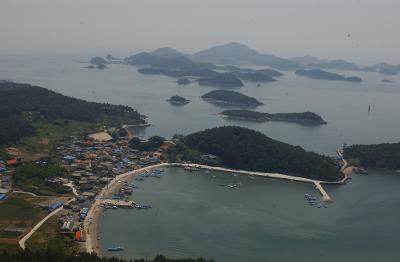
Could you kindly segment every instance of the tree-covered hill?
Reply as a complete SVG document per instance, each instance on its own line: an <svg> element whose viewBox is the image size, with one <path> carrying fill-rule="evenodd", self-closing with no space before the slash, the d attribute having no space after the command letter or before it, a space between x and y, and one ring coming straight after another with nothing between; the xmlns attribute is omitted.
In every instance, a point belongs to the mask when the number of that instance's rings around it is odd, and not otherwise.
<svg viewBox="0 0 400 262"><path fill-rule="evenodd" d="M213 90L203 95L202 98L207 101L213 103L224 105L240 106L249 107L255 107L263 104L256 99L256 98L245 95L238 92L233 91L229 90Z"/></svg>
<svg viewBox="0 0 400 262"><path fill-rule="evenodd" d="M321 180L332 181L340 180L342 176L339 172L339 169L334 160L328 157L311 152L307 152L299 146L293 146L270 138L259 132L241 127L231 126L208 129L200 132L191 134L183 138L184 146L180 145L180 147L188 152L195 150L203 154L213 154L220 158L223 166L230 168L255 171L270 172L274 172L315 179ZM184 160L184 155L181 154L181 159Z"/></svg>
<svg viewBox="0 0 400 262"><path fill-rule="evenodd" d="M241 109L242 110L226 110L221 113L222 115L234 120L251 121L256 121L260 122L267 121L275 121L292 122L307 125L323 125L328 123L322 119L322 117L312 112L292 113L274 113L274 114L258 112L249 110L245 110Z"/></svg>
<svg viewBox="0 0 400 262"><path fill-rule="evenodd" d="M385 168L393 170L397 170L400 169L400 143L382 143L384 144L362 145L356 145L348 146L344 148L344 155L345 159L349 161L353 164L359 164L365 167L374 168Z"/></svg>
<svg viewBox="0 0 400 262"><path fill-rule="evenodd" d="M34 133L34 129L31 124L32 121L43 120L47 121L60 120L69 120L89 122L100 122L104 121L117 124L122 122L131 124L144 123L144 117L131 107L119 105L91 102L66 96L38 86L2 81L0 84L0 121L2 127L0 133L0 144L11 142L15 142L20 138L24 136L28 136Z"/></svg>

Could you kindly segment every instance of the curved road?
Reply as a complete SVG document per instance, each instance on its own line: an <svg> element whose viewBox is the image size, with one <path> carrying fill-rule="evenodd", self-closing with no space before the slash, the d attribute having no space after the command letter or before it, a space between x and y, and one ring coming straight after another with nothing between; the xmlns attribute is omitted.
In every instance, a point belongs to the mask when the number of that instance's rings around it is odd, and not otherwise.
<svg viewBox="0 0 400 262"><path fill-rule="evenodd" d="M53 211L40 221L33 227L31 231L26 234L18 243L22 249L25 249L25 243L40 227L50 218L59 212L63 209L63 206L62 206L57 209ZM75 200L75 198L73 198L71 199L62 205L66 204L70 204L69 203Z"/></svg>

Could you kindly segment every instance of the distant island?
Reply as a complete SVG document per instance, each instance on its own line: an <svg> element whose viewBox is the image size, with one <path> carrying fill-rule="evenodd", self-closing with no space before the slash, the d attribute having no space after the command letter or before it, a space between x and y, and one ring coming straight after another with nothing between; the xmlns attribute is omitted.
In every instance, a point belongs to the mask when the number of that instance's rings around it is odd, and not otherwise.
<svg viewBox="0 0 400 262"><path fill-rule="evenodd" d="M119 61L122 59L112 56L111 54L107 54L109 55L106 55L106 60L109 61Z"/></svg>
<svg viewBox="0 0 400 262"><path fill-rule="evenodd" d="M224 74L220 74L206 77L202 77L198 79L198 84L201 86L210 86L224 88L235 88L242 87L243 83L239 78L232 76Z"/></svg>
<svg viewBox="0 0 400 262"><path fill-rule="evenodd" d="M378 63L372 67L374 69L380 73L386 75L396 75L400 73L400 64L396 65L394 65L386 63Z"/></svg>
<svg viewBox="0 0 400 262"><path fill-rule="evenodd" d="M177 80L177 84L180 85L187 85L191 83L191 81L187 78L178 78Z"/></svg>
<svg viewBox="0 0 400 262"><path fill-rule="evenodd" d="M203 99L208 102L220 105L232 106L247 107L256 107L261 105L264 103L259 102L256 98L250 97L240 93L234 91L228 90L214 90L212 91L207 93L202 96Z"/></svg>
<svg viewBox="0 0 400 262"><path fill-rule="evenodd" d="M385 83L392 83L394 82L388 79L383 79L382 82Z"/></svg>
<svg viewBox="0 0 400 262"><path fill-rule="evenodd" d="M228 72L224 74L227 76L233 77L237 78L242 79L253 82L271 82L278 81L268 74L264 73L260 71L256 72L249 72L235 71L231 71L233 72Z"/></svg>
<svg viewBox="0 0 400 262"><path fill-rule="evenodd" d="M271 121L275 121L292 122L307 125L324 125L328 123L320 116L312 112L294 113L278 113L272 114L259 112L248 110L226 110L220 113L229 119L235 120L250 121L260 122Z"/></svg>
<svg viewBox="0 0 400 262"><path fill-rule="evenodd" d="M277 173L281 173L296 176L327 181L337 181L341 179L343 175L339 172L339 168L333 159L325 156L310 152L307 152L299 146L293 146L270 138L259 132L242 127L228 126L214 128L194 133L180 139L177 143L169 152L170 161L189 161L209 164L210 154L214 165L221 165L228 168L244 170Z"/></svg>
<svg viewBox="0 0 400 262"><path fill-rule="evenodd" d="M107 60L102 57L98 56L97 57L93 57L90 61L90 63L95 65L100 64L107 64L108 62Z"/></svg>
<svg viewBox="0 0 400 262"><path fill-rule="evenodd" d="M216 46L200 51L189 57L194 61L205 62L209 63L238 65L240 64L265 65L274 68L282 70L293 70L301 68L297 63L288 59L282 58L272 55L262 54L255 50L248 47L248 46L238 43L234 42L223 45Z"/></svg>
<svg viewBox="0 0 400 262"><path fill-rule="evenodd" d="M335 73L331 73L320 69L302 69L295 71L296 76L297 75L307 77L312 79L327 80L336 80L343 81L358 82L362 82L362 79L359 77L345 77L341 75Z"/></svg>
<svg viewBox="0 0 400 262"><path fill-rule="evenodd" d="M172 105L185 105L189 103L190 101L183 97L182 96L174 95L175 96L171 96L168 100Z"/></svg>
<svg viewBox="0 0 400 262"><path fill-rule="evenodd" d="M127 106L91 102L66 96L44 88L27 84L21 84L12 82L2 81L0 84L0 124L2 128L0 130L0 144L13 143L18 141L22 138L36 134L43 126L47 126L53 124L60 126L67 125L77 122L83 127L87 124L95 124L100 127L105 125L140 124L146 123L145 117L132 108Z"/></svg>
<svg viewBox="0 0 400 262"><path fill-rule="evenodd" d="M400 143L382 143L384 144L361 145L353 145L344 147L343 152L344 157L347 161L353 165L360 165L367 168L385 168L391 170L400 170Z"/></svg>

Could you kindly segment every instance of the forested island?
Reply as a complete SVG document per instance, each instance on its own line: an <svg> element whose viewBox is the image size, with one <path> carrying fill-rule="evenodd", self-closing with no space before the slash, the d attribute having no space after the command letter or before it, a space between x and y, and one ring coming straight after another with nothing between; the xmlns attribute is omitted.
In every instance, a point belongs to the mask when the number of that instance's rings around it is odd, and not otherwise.
<svg viewBox="0 0 400 262"><path fill-rule="evenodd" d="M236 88L244 86L242 82L239 78L232 76L224 74L220 74L206 77L202 77L198 79L198 84L201 86L210 86L224 88Z"/></svg>
<svg viewBox="0 0 400 262"><path fill-rule="evenodd" d="M350 81L348 82L362 82L362 79L359 77L346 77L335 73L331 73L320 69L302 69L295 71L296 76L297 75L307 77L312 79L327 80Z"/></svg>
<svg viewBox="0 0 400 262"><path fill-rule="evenodd" d="M234 91L228 90L214 90L212 91L207 93L202 96L203 99L208 102L220 105L232 106L249 107L256 107L261 105L264 103L259 102L256 98L247 96L243 94Z"/></svg>
<svg viewBox="0 0 400 262"><path fill-rule="evenodd" d="M97 123L107 125L136 124L141 124L145 123L145 117L132 108L127 106L102 103L91 102L66 96L44 88L27 84L22 84L5 81L0 82L0 124L2 128L0 130L0 144L17 142L20 138L35 134L37 125L44 123L57 123L58 126L64 121L76 121L84 123Z"/></svg>
<svg viewBox="0 0 400 262"><path fill-rule="evenodd" d="M272 82L277 80L273 78L283 75L279 72L271 69L256 70L231 66L219 66L209 63L196 62L179 52L171 48L161 48L151 52L143 52L129 57L125 59L125 63L137 66L142 66L138 70L139 73L150 75L166 75L172 77L177 77L183 79L186 77L196 77L199 85L204 86L211 86L223 88L234 88L243 86L242 80L257 82ZM178 84L188 84L187 81L178 80Z"/></svg>
<svg viewBox="0 0 400 262"><path fill-rule="evenodd" d="M367 168L385 168L391 170L400 170L400 143L382 143L384 144L361 145L357 145L345 146L343 152L344 158L350 163L354 165L360 165Z"/></svg>
<svg viewBox="0 0 400 262"><path fill-rule="evenodd" d="M258 112L249 110L226 110L220 113L229 119L235 120L248 121L263 122L270 121L274 121L293 122L306 125L324 125L328 123L320 116L312 112L292 113L274 113L274 114Z"/></svg>
<svg viewBox="0 0 400 262"><path fill-rule="evenodd" d="M241 127L229 126L209 129L191 134L185 137L181 137L176 146L171 149L169 154L171 161L187 161L202 162L201 156L205 154L210 154L215 155L219 162L214 164L234 169L265 172L274 172L320 180L329 181L336 181L341 179L343 175L339 172L339 168L333 159L328 157L311 152L307 152L299 146L293 146L270 138L259 132Z"/></svg>
<svg viewBox="0 0 400 262"><path fill-rule="evenodd" d="M180 85L187 85L191 83L191 82L188 78L182 77L184 78L178 78L177 80L177 84Z"/></svg>
<svg viewBox="0 0 400 262"><path fill-rule="evenodd" d="M172 96L167 100L173 105L185 105L189 103L190 101L187 99L181 96L175 95L173 96Z"/></svg>

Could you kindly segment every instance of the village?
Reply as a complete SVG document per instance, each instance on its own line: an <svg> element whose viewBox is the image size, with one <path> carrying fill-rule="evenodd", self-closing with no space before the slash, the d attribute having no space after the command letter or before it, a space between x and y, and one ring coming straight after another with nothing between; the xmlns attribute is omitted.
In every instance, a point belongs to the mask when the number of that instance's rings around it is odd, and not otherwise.
<svg viewBox="0 0 400 262"><path fill-rule="evenodd" d="M44 180L45 184L56 187L64 187L69 193L50 196L39 196L30 192L25 192L12 185L12 178L13 170L18 166L23 164L23 159L16 157L9 160L0 160L0 203L13 194L27 195L36 199L34 206L42 210L44 214L53 214L58 226L58 233L75 242L84 242L86 239L84 227L84 221L92 204L99 193L112 179L121 174L161 162L166 152L175 143L171 141L166 141L156 148L148 152L129 147L130 136L124 136L117 139L113 138L107 129L84 137L71 136L55 145L53 158L65 170L67 175ZM127 195L132 194L133 185L123 184L107 202L102 203L103 208L134 207L134 201L128 201ZM26 228L10 229L19 231L18 238L20 247L25 248L25 241L37 230L31 225ZM150 206L138 204L137 209L146 209ZM80 249L84 250L84 245L81 245ZM46 164L43 159L40 164Z"/></svg>

